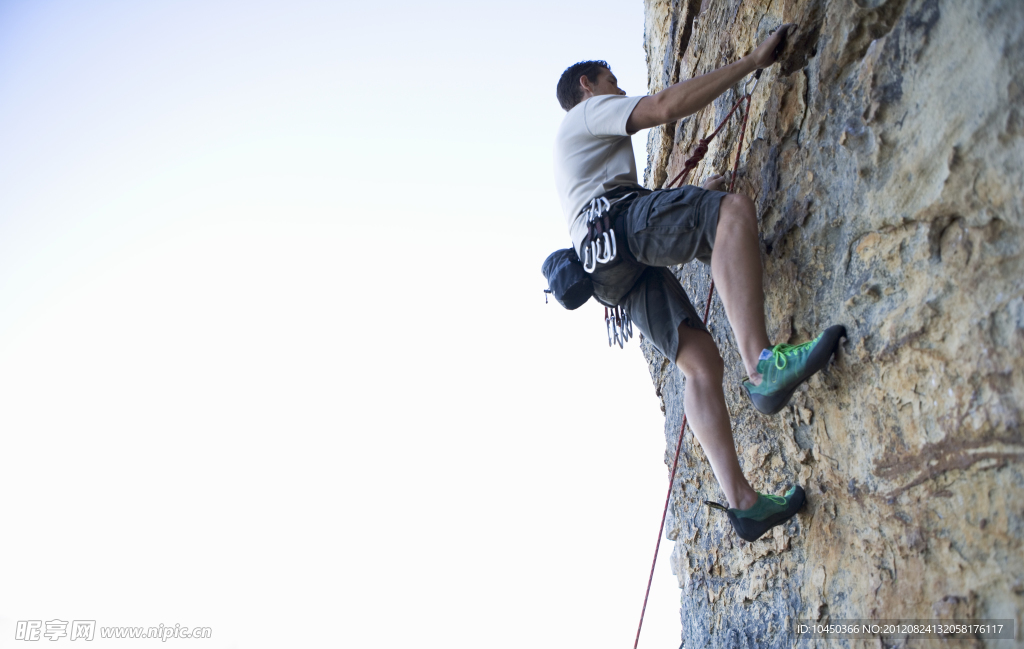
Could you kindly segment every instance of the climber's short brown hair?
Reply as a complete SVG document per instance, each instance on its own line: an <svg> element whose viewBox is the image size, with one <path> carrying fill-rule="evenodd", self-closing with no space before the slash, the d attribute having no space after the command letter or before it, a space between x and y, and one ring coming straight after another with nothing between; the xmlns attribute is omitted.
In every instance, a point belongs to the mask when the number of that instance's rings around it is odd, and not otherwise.
<svg viewBox="0 0 1024 649"><path fill-rule="evenodd" d="M556 86L556 96L562 108L567 112L583 100L583 91L579 83L580 76L585 76L594 83L601 69L610 70L608 63L602 60L593 60L575 63L563 72Z"/></svg>

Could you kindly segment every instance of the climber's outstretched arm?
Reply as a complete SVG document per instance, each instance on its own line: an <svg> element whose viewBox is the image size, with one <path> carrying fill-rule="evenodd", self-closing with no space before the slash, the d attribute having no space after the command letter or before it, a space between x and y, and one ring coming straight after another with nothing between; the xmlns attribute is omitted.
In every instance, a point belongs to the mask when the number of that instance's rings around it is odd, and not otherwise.
<svg viewBox="0 0 1024 649"><path fill-rule="evenodd" d="M782 26L750 53L738 61L703 75L677 83L655 94L641 99L628 119L626 127L631 134L643 129L673 122L690 115L705 107L738 81L755 70L769 66L776 61L776 50L783 44L786 34L794 25L788 24Z"/></svg>

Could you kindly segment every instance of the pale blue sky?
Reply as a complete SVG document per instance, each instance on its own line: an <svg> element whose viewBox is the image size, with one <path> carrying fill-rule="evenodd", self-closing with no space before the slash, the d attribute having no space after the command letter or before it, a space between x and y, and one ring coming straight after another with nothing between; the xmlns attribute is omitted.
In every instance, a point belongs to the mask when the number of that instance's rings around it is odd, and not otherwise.
<svg viewBox="0 0 1024 649"><path fill-rule="evenodd" d="M646 89L642 2L410 3L96 2L0 2L0 424L5 451L0 458L0 585L0 646L11 646L16 619L97 619L100 625L186 624L214 627L207 647L298 646L623 646L633 638L666 482L662 416L637 342L609 351L597 305L570 312L543 301L540 265L547 253L569 243L551 178L551 143L561 116L553 86L564 67L584 58L607 58L628 93ZM663 559L641 646L677 646L678 591ZM642 170L644 133L634 138Z"/></svg>

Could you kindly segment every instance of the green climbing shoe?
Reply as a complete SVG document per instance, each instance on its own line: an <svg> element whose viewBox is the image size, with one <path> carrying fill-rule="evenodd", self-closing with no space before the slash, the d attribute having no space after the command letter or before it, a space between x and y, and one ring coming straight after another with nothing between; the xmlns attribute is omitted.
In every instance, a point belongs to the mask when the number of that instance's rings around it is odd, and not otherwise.
<svg viewBox="0 0 1024 649"><path fill-rule="evenodd" d="M756 409L765 414L774 414L780 411L789 401L796 388L816 372L825 367L838 345L840 338L847 336L843 325L835 325L827 329L812 341L795 346L783 344L775 345L772 349L769 357L759 360L757 370L762 376L762 382L755 386L745 379L742 384Z"/></svg>
<svg viewBox="0 0 1024 649"><path fill-rule="evenodd" d="M755 541L772 528L792 518L804 505L806 498L804 490L799 486L793 486L784 497L771 495L758 494L758 499L754 506L745 510L739 510L725 507L717 503L706 501L709 506L726 511L730 521L738 536L748 541Z"/></svg>

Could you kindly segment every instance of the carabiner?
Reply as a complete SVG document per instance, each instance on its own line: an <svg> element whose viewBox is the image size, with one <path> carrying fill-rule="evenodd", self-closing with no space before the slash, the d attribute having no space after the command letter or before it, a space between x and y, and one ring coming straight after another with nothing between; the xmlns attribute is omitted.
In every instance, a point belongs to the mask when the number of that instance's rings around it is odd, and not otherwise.
<svg viewBox="0 0 1024 649"><path fill-rule="evenodd" d="M593 273L596 268L596 258L593 254L591 247L591 245L584 242L582 249L584 256L582 261L585 272L589 273ZM591 263L588 266L588 255Z"/></svg>
<svg viewBox="0 0 1024 649"><path fill-rule="evenodd" d="M626 316L621 305L620 306L615 307L615 321L618 325L618 332L620 332L620 338L622 342L617 344L621 349L629 339L626 335Z"/></svg>
<svg viewBox="0 0 1024 649"><path fill-rule="evenodd" d="M613 240L610 237L608 232L604 232L602 236L603 240L603 246L601 246L603 254L597 258L597 263L609 263L614 257L614 253L612 253Z"/></svg>
<svg viewBox="0 0 1024 649"><path fill-rule="evenodd" d="M753 87L752 85L748 91L746 87L750 85L750 78L744 84L744 90L745 94L749 96L753 94L760 80L761 75L764 70L757 70L754 75L753 80Z"/></svg>

